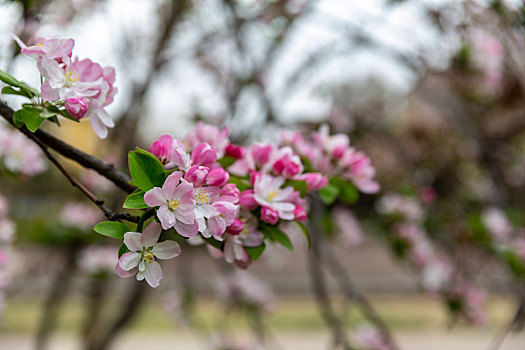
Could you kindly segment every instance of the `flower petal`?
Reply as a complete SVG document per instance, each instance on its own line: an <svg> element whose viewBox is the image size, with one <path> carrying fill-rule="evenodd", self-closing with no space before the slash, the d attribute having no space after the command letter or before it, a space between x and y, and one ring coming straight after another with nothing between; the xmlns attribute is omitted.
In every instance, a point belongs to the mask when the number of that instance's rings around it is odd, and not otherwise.
<svg viewBox="0 0 525 350"><path fill-rule="evenodd" d="M172 198L169 198L166 192L162 189L158 187L156 187L146 192L144 196L144 200L148 206L153 207L166 205L166 203Z"/></svg>
<svg viewBox="0 0 525 350"><path fill-rule="evenodd" d="M160 236L162 229L161 230L161 225L155 222L150 223L143 232L141 242L145 248L153 247L157 242Z"/></svg>
<svg viewBox="0 0 525 350"><path fill-rule="evenodd" d="M178 243L174 242L176 241L167 240L156 244L153 248L151 252L155 255L156 258L163 259L170 259L175 257L181 254L181 249Z"/></svg>
<svg viewBox="0 0 525 350"><path fill-rule="evenodd" d="M160 264L155 261L151 263L146 265L146 269L143 273L147 283L148 283L151 287L156 288L158 287L163 276L162 270Z"/></svg>
<svg viewBox="0 0 525 350"><path fill-rule="evenodd" d="M176 199L175 192L179 185L180 180L182 176L182 174L180 171L176 171L172 173L172 174L168 176L163 185L162 188L167 195L167 199L171 201L174 197Z"/></svg>
<svg viewBox="0 0 525 350"><path fill-rule="evenodd" d="M195 223L189 225L183 223L179 221L177 221L174 227L177 232L181 235L185 237L190 237L194 236L198 233L198 229L199 227L197 222L193 222Z"/></svg>
<svg viewBox="0 0 525 350"><path fill-rule="evenodd" d="M119 263L117 263L115 267L115 270L119 277L123 278L127 278L130 277L136 273L137 271L136 269L132 269L128 271L125 270L121 268Z"/></svg>
<svg viewBox="0 0 525 350"><path fill-rule="evenodd" d="M165 205L157 210L157 215L160 221L161 221L162 227L165 231L166 230L174 226L176 222L177 221L174 213L169 210Z"/></svg>
<svg viewBox="0 0 525 350"><path fill-rule="evenodd" d="M124 234L124 243L130 251L135 252L141 250L143 246L141 240L142 234L137 232L128 232Z"/></svg>
<svg viewBox="0 0 525 350"><path fill-rule="evenodd" d="M129 252L122 255L119 260L118 263L123 270L128 271L132 269L138 265L140 263L141 259L141 254L134 252Z"/></svg>

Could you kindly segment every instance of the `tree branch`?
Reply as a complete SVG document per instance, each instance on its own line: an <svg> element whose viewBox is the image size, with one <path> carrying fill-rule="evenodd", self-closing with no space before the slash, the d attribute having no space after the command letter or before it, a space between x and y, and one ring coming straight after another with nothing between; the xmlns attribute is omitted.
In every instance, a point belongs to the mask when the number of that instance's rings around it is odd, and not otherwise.
<svg viewBox="0 0 525 350"><path fill-rule="evenodd" d="M74 161L85 168L92 169L115 184L118 187L127 193L133 192L136 188L128 183L132 180L125 174L116 169L113 165L79 150L48 133L42 130L38 130L34 133L30 132L27 128L23 127L17 129L30 138L34 137L43 144L54 150L63 156ZM10 124L15 127L13 120L14 110L7 105L4 101L0 100L0 115Z"/></svg>

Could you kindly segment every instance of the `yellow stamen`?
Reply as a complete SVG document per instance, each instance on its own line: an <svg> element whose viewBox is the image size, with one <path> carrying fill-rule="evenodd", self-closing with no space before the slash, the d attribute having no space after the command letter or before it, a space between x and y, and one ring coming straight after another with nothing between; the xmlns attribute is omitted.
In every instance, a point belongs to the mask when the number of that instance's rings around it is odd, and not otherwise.
<svg viewBox="0 0 525 350"><path fill-rule="evenodd" d="M155 261L155 255L149 252L147 253L145 253L143 257L145 261L149 263L150 264Z"/></svg>
<svg viewBox="0 0 525 350"><path fill-rule="evenodd" d="M65 74L65 78L68 83L74 83L79 81L79 77L77 72L68 69Z"/></svg>
<svg viewBox="0 0 525 350"><path fill-rule="evenodd" d="M278 192L276 191L271 191L268 195L268 200L271 201L277 197L278 196Z"/></svg>
<svg viewBox="0 0 525 350"><path fill-rule="evenodd" d="M174 199L170 202L168 202L168 208L172 211L174 211L179 208L181 201L178 199Z"/></svg>
<svg viewBox="0 0 525 350"><path fill-rule="evenodd" d="M210 200L209 193L203 190L202 190L198 192L196 198L199 203L205 204L209 203L211 199Z"/></svg>

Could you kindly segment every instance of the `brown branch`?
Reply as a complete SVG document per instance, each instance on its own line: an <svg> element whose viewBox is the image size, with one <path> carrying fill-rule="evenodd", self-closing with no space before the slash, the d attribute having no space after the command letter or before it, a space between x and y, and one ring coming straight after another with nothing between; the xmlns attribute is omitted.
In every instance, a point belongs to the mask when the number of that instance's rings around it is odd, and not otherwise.
<svg viewBox="0 0 525 350"><path fill-rule="evenodd" d="M491 350L496 350L500 349L503 344L505 339L511 332L514 328L522 324L525 320L525 299L522 297L515 314L511 320L501 329L496 333L488 349Z"/></svg>
<svg viewBox="0 0 525 350"><path fill-rule="evenodd" d="M388 327L380 315L376 311L364 295L359 292L354 285L350 277L348 272L336 257L333 251L329 251L326 255L326 264L335 278L344 294L348 299L357 303L360 308L367 319L372 322L381 334L382 338L388 343L389 349L394 350L399 349Z"/></svg>
<svg viewBox="0 0 525 350"><path fill-rule="evenodd" d="M54 150L63 156L74 161L85 168L92 169L115 184L118 187L127 193L133 192L136 188L130 184L130 178L125 174L119 171L111 164L103 161L93 156L79 150L48 133L42 130L38 130L34 133L30 132L27 128L22 127L18 130L31 138L36 138L43 144ZM13 120L14 110L7 105L4 101L0 100L0 115L10 124L15 127Z"/></svg>

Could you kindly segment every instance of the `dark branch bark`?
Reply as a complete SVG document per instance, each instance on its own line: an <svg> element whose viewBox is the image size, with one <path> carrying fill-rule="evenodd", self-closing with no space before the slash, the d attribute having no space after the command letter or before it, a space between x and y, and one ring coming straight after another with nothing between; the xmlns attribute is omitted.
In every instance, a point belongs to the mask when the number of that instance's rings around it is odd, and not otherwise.
<svg viewBox="0 0 525 350"><path fill-rule="evenodd" d="M103 161L93 156L79 150L66 143L52 135L42 130L38 130L34 133L31 133L27 128L23 127L18 130L29 137L34 136L42 143L54 150L63 156L74 161L85 168L92 169L115 184L118 187L127 193L133 192L136 188L129 184L130 178L125 174L116 169L112 164ZM0 115L14 127L13 118L14 110L11 108L4 102L0 100Z"/></svg>

